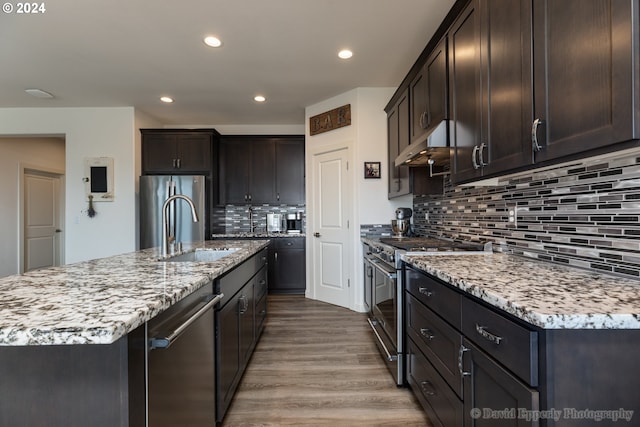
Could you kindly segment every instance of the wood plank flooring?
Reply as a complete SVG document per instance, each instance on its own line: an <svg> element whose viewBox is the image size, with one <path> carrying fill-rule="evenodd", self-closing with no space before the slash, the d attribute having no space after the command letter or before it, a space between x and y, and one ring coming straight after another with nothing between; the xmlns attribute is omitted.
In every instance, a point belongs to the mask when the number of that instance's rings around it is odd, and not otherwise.
<svg viewBox="0 0 640 427"><path fill-rule="evenodd" d="M423 411L409 389L396 387L378 352L364 314L299 296L269 295L266 327L223 423L225 427L244 426L431 426Z"/></svg>

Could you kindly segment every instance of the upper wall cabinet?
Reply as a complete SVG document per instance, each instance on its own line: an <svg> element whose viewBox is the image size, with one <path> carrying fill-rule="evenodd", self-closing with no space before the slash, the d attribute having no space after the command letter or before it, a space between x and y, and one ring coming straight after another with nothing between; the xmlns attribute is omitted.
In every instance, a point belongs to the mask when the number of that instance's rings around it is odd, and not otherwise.
<svg viewBox="0 0 640 427"><path fill-rule="evenodd" d="M451 119L451 143L455 148L454 163L455 181L464 181L533 163L533 158L530 141L530 131L532 111L531 96L531 7L525 2L514 2L510 0L473 0L452 27L449 33L449 56Z"/></svg>
<svg viewBox="0 0 640 427"><path fill-rule="evenodd" d="M399 153L408 146L410 141L409 130L410 119L409 118L409 93L406 89L398 100L387 113L388 167L388 199L410 194L411 190L410 185L410 173L408 167L396 167L394 162Z"/></svg>
<svg viewBox="0 0 640 427"><path fill-rule="evenodd" d="M304 137L298 136L284 136L280 137L262 136L227 136L222 138L220 142L219 165L219 204L304 204L305 200L304 187L305 178L304 173Z"/></svg>
<svg viewBox="0 0 640 427"><path fill-rule="evenodd" d="M515 2L508 0L473 0L451 28L449 34L449 60L451 119L451 141L455 148L454 182L463 182L486 176L494 176L536 164L550 164L572 155L588 155L590 151L639 138L640 114L636 106L639 98L638 69L638 45L634 39L638 32L637 0L569 0L560 2L541 0Z"/></svg>
<svg viewBox="0 0 640 427"><path fill-rule="evenodd" d="M284 139L280 138L275 141L276 171L276 200L282 204L305 204L305 152L304 137L301 136Z"/></svg>
<svg viewBox="0 0 640 427"><path fill-rule="evenodd" d="M416 76L409 85L410 115L411 143L417 142L425 138L428 130L447 118L447 53L446 38L443 38L428 57L425 63Z"/></svg>
<svg viewBox="0 0 640 427"><path fill-rule="evenodd" d="M193 173L212 174L212 155L214 138L217 138L219 134L214 130L187 130L183 131L156 129L141 129L142 139L142 174L188 174Z"/></svg>
<svg viewBox="0 0 640 427"><path fill-rule="evenodd" d="M633 139L639 138L640 112L638 105L640 86L639 81L638 0L567 0L559 1L533 0L533 20L535 24L533 34L535 104L533 133L537 139L534 143L536 161L544 161Z"/></svg>

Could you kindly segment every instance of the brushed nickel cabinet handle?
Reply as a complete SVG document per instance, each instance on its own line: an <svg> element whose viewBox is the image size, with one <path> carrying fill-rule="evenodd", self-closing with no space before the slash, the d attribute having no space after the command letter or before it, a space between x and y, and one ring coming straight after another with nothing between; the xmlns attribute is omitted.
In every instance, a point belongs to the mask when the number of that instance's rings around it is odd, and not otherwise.
<svg viewBox="0 0 640 427"><path fill-rule="evenodd" d="M431 340L436 337L435 336L431 330L427 328L421 328L420 330L420 334L424 337L429 340Z"/></svg>
<svg viewBox="0 0 640 427"><path fill-rule="evenodd" d="M485 326L481 326L477 324L476 323L475 328L477 333L484 338L489 341L497 345L499 345L503 338L488 331Z"/></svg>
<svg viewBox="0 0 640 427"><path fill-rule="evenodd" d="M538 118L537 118L533 121L531 133L532 143L532 148L534 152L537 152L542 150L542 148L539 144L537 136L537 130L539 125L544 124L544 121Z"/></svg>

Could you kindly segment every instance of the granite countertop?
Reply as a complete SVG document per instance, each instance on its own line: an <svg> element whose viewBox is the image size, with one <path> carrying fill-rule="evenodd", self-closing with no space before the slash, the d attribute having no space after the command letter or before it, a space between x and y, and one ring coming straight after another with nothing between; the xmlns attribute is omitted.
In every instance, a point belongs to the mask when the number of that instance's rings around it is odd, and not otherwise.
<svg viewBox="0 0 640 427"><path fill-rule="evenodd" d="M640 281L554 264L513 255L494 253L495 254L430 256L403 256L404 261L464 291L537 327L549 329L640 329Z"/></svg>
<svg viewBox="0 0 640 427"><path fill-rule="evenodd" d="M33 271L23 274L0 278L0 346L75 344L111 344L213 279L230 270L269 244L267 240L224 241L217 240L184 245L184 250L238 248L239 250L215 262L161 262L159 247L111 257Z"/></svg>
<svg viewBox="0 0 640 427"><path fill-rule="evenodd" d="M212 234L211 237L213 239L232 239L261 238L266 238L270 239L275 238L287 238L306 237L306 233L291 233L281 232L277 233L271 232L238 232L234 233Z"/></svg>

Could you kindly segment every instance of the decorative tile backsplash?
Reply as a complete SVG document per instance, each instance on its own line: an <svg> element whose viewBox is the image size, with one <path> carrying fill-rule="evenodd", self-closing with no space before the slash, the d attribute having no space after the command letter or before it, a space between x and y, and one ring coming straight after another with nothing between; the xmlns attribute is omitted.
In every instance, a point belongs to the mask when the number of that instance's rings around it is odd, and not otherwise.
<svg viewBox="0 0 640 427"><path fill-rule="evenodd" d="M631 154L619 154L615 157L589 159L557 167L500 179L495 186L480 187L452 186L450 182L445 182L444 195L414 197L414 229L418 234L495 243L497 250L549 261L636 278L640 277L640 154L636 152ZM508 207L516 206L516 224L508 223Z"/></svg>
<svg viewBox="0 0 640 427"><path fill-rule="evenodd" d="M305 205L266 205L228 205L214 209L212 215L212 233L215 234L249 232L266 232L266 214L271 213L279 213L285 215L289 213L303 212L303 232L306 228L306 224ZM251 230L249 211L250 206L252 210L251 216L254 229Z"/></svg>

